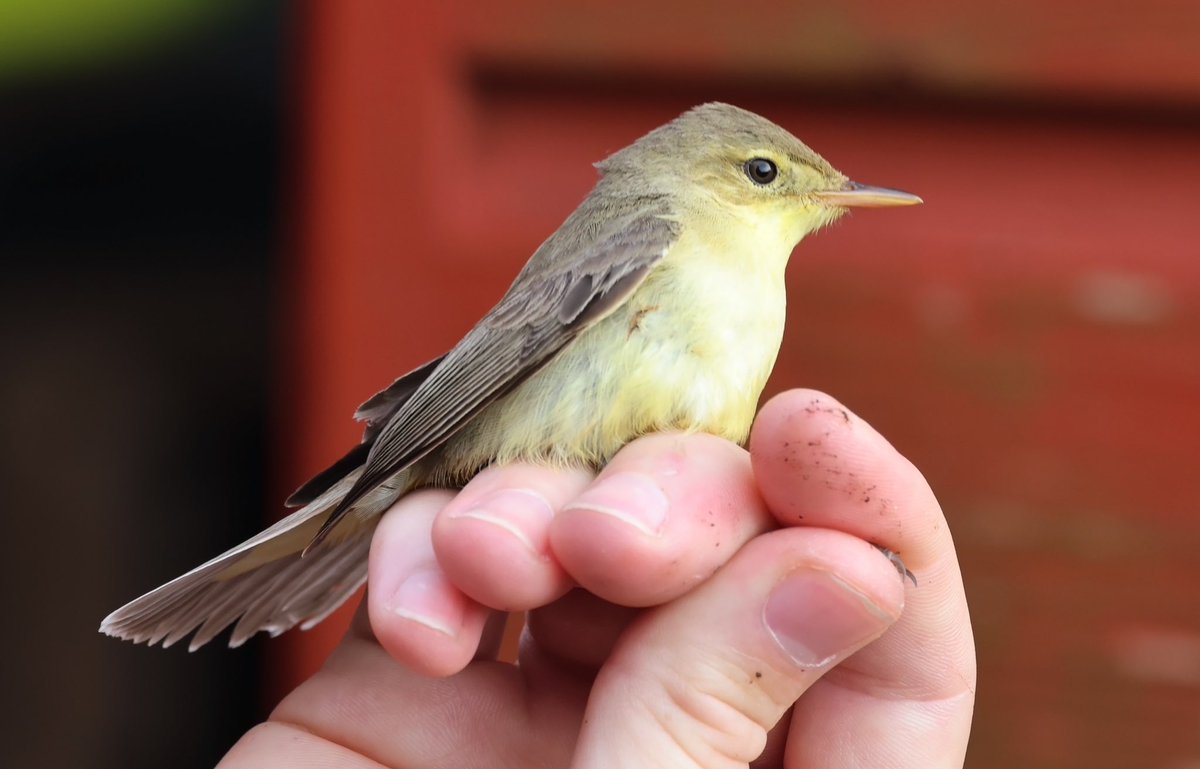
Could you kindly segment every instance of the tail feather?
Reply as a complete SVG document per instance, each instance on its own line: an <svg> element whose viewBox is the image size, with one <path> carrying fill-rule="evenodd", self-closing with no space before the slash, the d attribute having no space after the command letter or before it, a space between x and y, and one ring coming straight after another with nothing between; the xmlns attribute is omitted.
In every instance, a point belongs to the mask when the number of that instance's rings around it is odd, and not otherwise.
<svg viewBox="0 0 1200 769"><path fill-rule="evenodd" d="M302 553L316 531L358 475L356 470L303 508L241 544L118 609L103 620L100 632L135 642L171 646L195 631L188 650L198 649L235 622L228 645L236 647L261 630L275 636L299 624L306 629L320 622L354 593L366 580L369 545L380 513L400 495L403 483L391 484L362 500L330 538Z"/></svg>
<svg viewBox="0 0 1200 769"><path fill-rule="evenodd" d="M357 590L366 579L369 548L374 525L359 530L354 537L335 543L330 548L314 549L302 558L294 557L256 593L256 599L245 611L233 629L229 643L231 647L239 646L260 630L275 636L299 624L307 630L337 608ZM320 559L320 566L310 566L308 560Z"/></svg>

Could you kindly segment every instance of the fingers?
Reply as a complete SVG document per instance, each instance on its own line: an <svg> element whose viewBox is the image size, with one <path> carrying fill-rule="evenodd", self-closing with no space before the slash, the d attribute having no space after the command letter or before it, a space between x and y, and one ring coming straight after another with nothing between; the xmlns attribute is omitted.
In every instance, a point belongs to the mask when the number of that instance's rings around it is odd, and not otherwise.
<svg viewBox="0 0 1200 769"><path fill-rule="evenodd" d="M836 528L895 551L919 577L941 556L950 537L933 494L918 470L892 447L877 431L828 395L810 390L791 390L772 399L760 410L749 442L755 476L771 513L785 526L804 525Z"/></svg>
<svg viewBox="0 0 1200 769"><path fill-rule="evenodd" d="M661 434L642 437L619 452L591 485L562 509L551 526L550 540L557 559L582 588L606 600L626 606L655 606L685 593L720 567L736 550L758 534L774 526L755 487L747 453L730 442L703 434Z"/></svg>
<svg viewBox="0 0 1200 769"><path fill-rule="evenodd" d="M629 606L653 605L675 598L712 573L744 542L773 525L754 486L747 453L733 444L708 435L663 434L644 437L624 448L594 480L585 472L521 465L489 469L473 479L437 518L433 533L437 558L454 584L478 602L498 609L519 610L545 606L576 585L613 602Z"/></svg>
<svg viewBox="0 0 1200 769"><path fill-rule="evenodd" d="M762 411L751 439L752 455L709 436L654 435L627 446L597 478L513 466L483 474L454 500L446 491L411 494L385 515L373 542L368 603L372 628L386 652L417 672L445 675L463 667L478 647L490 606L550 605L532 614L520 668L477 663L453 678L426 678L396 665L369 639L351 636L324 671L282 705L276 717L385 762L412 763L415 755L461 758L446 746L514 744L508 753L519 763L552 723L558 765L576 747L574 766L728 766L749 763L768 743L779 764L814 768L869 764L902 767L960 767L969 725L975 675L970 626L951 540L936 500L916 469L866 424L821 393L797 390L772 400ZM868 541L899 552L921 581L909 587ZM344 712L339 731L317 728L331 709ZM603 661L589 699L592 671ZM579 708L589 707L579 733Z"/></svg>
<svg viewBox="0 0 1200 769"><path fill-rule="evenodd" d="M752 540L709 580L670 604L647 611L621 637L595 682L580 738L575 767L642 766L719 767L746 764L761 754L769 731L801 695L837 663L878 636L900 615L905 593L893 566L854 537L829 530L792 528L774 531Z"/></svg>
<svg viewBox="0 0 1200 769"><path fill-rule="evenodd" d="M484 605L511 611L545 606L576 585L623 606L648 606L671 600L708 576L745 542L774 525L755 487L748 454L737 446L706 434L657 434L638 439L620 451L596 478L582 470L565 470L518 464L484 470L445 507L433 527L433 544L440 564L457 587Z"/></svg>
<svg viewBox="0 0 1200 769"><path fill-rule="evenodd" d="M565 593L573 583L550 549L549 530L556 512L587 486L593 475L585 470L559 470L529 465L488 468L475 477L437 516L432 535L439 563L456 586L476 600L495 609L514 611L542 605Z"/></svg>
<svg viewBox="0 0 1200 769"><path fill-rule="evenodd" d="M627 606L657 605L682 594L708 577L750 538L774 525L754 485L748 454L734 444L706 435L650 435L625 447L594 480L589 472L524 465L491 468L477 475L457 496L416 494L403 498L382 519L372 545L368 598L372 627L381 644L402 662L428 674L450 674L471 660L487 608L513 611L549 605L576 585L609 601ZM613 620L611 637L625 624Z"/></svg>
<svg viewBox="0 0 1200 769"><path fill-rule="evenodd" d="M528 640L533 643L522 643L520 664L529 670L531 662L560 668L573 667L585 670L596 670L608 658L620 635L642 610L610 603L582 589L576 589L549 605L529 612L527 616Z"/></svg>
<svg viewBox="0 0 1200 769"><path fill-rule="evenodd" d="M438 563L431 544L430 531L435 517L451 497L451 493L443 491L421 491L406 496L383 516L373 538L369 558L367 603L371 626L378 641L394 658L415 671L428 675L449 675L463 668L476 652L490 610L463 593L446 575Z"/></svg>
<svg viewBox="0 0 1200 769"><path fill-rule="evenodd" d="M810 690L796 706L789 731L789 760L799 767L848 766L850 745L859 764L923 767L961 766L971 715L975 684L975 658L965 595L947 523L933 493L917 469L874 430L827 395L810 391L792 391L774 398L761 411L751 438L752 463L764 498L780 521L836 528L898 552L920 583L909 587L904 615L883 637L846 661ZM850 743L845 735L865 733L879 736L868 743ZM873 752L863 758L864 746Z"/></svg>
<svg viewBox="0 0 1200 769"><path fill-rule="evenodd" d="M523 464L483 471L457 495L447 491L422 491L405 496L383 515L372 541L367 594L371 631L382 646L402 664L425 675L446 676L458 672L481 652L480 640L493 609L514 610L549 602L569 589L572 581L549 552L547 531L555 511L589 482L591 475L583 471L558 471Z"/></svg>

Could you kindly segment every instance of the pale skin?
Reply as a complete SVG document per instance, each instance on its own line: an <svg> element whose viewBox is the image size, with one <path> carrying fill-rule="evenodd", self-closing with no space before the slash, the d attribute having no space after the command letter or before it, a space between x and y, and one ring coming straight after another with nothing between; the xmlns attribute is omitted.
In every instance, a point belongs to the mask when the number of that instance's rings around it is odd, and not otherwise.
<svg viewBox="0 0 1200 769"><path fill-rule="evenodd" d="M796 389L775 398L760 411L747 450L712 436L667 434L644 437L623 449L599 475L519 465L485 471L458 494L431 490L404 497L385 515L372 543L368 597L355 625L321 672L284 698L267 722L250 731L230 750L221 767L615 767L842 769L852 767L938 768L962 766L972 713L976 667L969 618L953 542L938 503L919 471L872 428L826 394ZM517 667L495 662L490 608L533 609ZM906 584L872 543L899 552L921 584Z"/></svg>

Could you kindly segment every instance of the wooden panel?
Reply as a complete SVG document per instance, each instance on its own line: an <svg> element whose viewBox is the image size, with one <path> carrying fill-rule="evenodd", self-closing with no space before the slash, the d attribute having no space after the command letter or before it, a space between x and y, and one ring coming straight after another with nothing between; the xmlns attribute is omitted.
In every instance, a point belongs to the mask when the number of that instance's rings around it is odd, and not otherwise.
<svg viewBox="0 0 1200 769"><path fill-rule="evenodd" d="M683 0L565 3L548 0L511 0L461 15L466 53L491 64L518 64L533 72L567 71L635 75L688 75L721 79L776 80L905 83L926 89L979 95L998 92L1060 97L1150 99L1195 104L1200 96L1200 4L1190 0L1056 0L1017 0L962 3L954 0L934 0L916 4L869 0L841 2L728 1L699 3Z"/></svg>

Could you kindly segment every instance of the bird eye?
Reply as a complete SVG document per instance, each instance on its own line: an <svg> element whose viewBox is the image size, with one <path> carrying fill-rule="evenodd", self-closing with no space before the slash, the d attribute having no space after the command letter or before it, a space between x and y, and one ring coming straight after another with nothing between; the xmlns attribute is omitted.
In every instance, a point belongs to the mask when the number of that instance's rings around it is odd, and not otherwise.
<svg viewBox="0 0 1200 769"><path fill-rule="evenodd" d="M747 161L744 166L745 172L749 179L755 183L761 185L767 185L774 181L778 174L778 170L776 164L770 160L759 157Z"/></svg>

